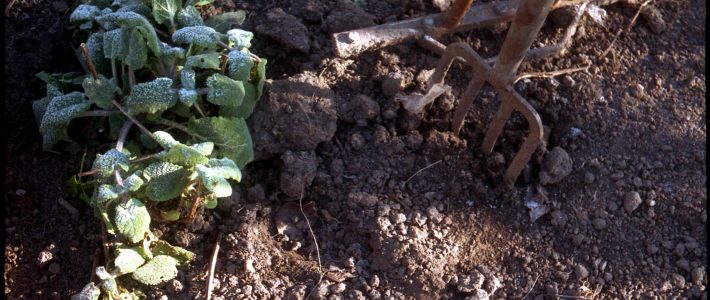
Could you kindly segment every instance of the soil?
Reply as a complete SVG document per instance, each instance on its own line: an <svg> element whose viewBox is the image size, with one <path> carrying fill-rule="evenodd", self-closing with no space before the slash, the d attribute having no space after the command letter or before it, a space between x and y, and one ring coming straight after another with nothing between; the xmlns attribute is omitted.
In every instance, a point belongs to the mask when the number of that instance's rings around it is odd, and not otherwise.
<svg viewBox="0 0 710 300"><path fill-rule="evenodd" d="M425 92L427 76L439 57L411 42L365 53L351 60L334 57L330 33L436 13L441 1L336 1L314 0L249 2L218 0L201 10L205 16L241 9L248 13L243 28L257 32L252 52L268 59L266 92L249 121L259 160L248 165L239 192L202 214L189 226L161 226L156 231L162 238L198 253L198 259L166 285L148 289L150 299L192 299L205 297L207 272L215 243L220 242L213 299L569 299L658 299L673 298L706 299L707 232L705 76L705 40L706 4L700 0L654 2L629 32L620 36L607 56L600 56L619 29L627 27L639 6L624 3L602 6L608 15L601 26L585 16L567 55L522 63L519 73L561 70L590 64L589 70L550 78L532 78L519 81L514 87L541 115L547 137L513 187L504 186L502 176L528 131L525 119L516 115L507 124L491 155L481 153L483 135L499 103L493 88L484 89L468 115L459 137L450 132L449 120L472 75L455 66L445 82L453 88L419 114L407 113L393 95ZM43 152L30 101L44 97L44 83L32 75L40 71L55 72L81 71L74 57L71 32L66 28L73 1L27 1L14 2L5 25L7 141L5 155L5 296L9 299L67 299L87 283L101 244L100 228L87 205L66 195L65 179L79 172L83 154ZM507 27L494 26L452 36L441 42L465 41L484 57L497 55ZM554 43L564 30L564 12L553 12L533 47Z"/></svg>

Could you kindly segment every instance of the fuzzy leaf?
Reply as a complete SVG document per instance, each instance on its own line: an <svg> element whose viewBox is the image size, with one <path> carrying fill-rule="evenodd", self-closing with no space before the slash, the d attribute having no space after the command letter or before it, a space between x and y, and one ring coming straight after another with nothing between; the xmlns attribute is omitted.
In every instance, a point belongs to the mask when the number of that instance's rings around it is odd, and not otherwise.
<svg viewBox="0 0 710 300"><path fill-rule="evenodd" d="M218 197L226 197L231 196L232 192L231 186L226 179L218 175L213 171L209 168L202 165L197 165L196 170L200 179L204 185L207 190L214 193Z"/></svg>
<svg viewBox="0 0 710 300"><path fill-rule="evenodd" d="M182 70L181 71L180 75L182 87L186 89L195 89L196 83L196 76L195 71L191 68L186 67Z"/></svg>
<svg viewBox="0 0 710 300"><path fill-rule="evenodd" d="M188 128L198 134L214 142L219 153L235 162L240 169L243 169L246 164L252 161L254 157L253 148L253 143L244 119L238 118L212 117L197 119L191 119L188 123Z"/></svg>
<svg viewBox="0 0 710 300"><path fill-rule="evenodd" d="M190 107L198 100L198 94L196 90L192 89L187 89L181 88L183 89L180 89L178 94L180 102L185 105L185 106Z"/></svg>
<svg viewBox="0 0 710 300"><path fill-rule="evenodd" d="M180 28L192 26L205 26L204 22L198 10L193 6L188 5L177 13L176 19L179 27Z"/></svg>
<svg viewBox="0 0 710 300"><path fill-rule="evenodd" d="M147 40L148 46L154 54L158 56L162 55L160 43L154 28L148 20L143 15L129 11L120 11L118 12L105 14L97 18L97 22L104 24L114 24L123 27L123 26L130 27L128 29L138 29L143 36ZM148 7L148 11L150 14L150 10ZM125 42L128 39L124 39Z"/></svg>
<svg viewBox="0 0 710 300"><path fill-rule="evenodd" d="M235 162L228 158L223 158L221 159L210 159L206 166L216 175L222 177L226 179L232 179L238 182L241 181L241 172L235 163Z"/></svg>
<svg viewBox="0 0 710 300"><path fill-rule="evenodd" d="M214 0L188 0L188 1L187 5L202 6L210 4L214 2Z"/></svg>
<svg viewBox="0 0 710 300"><path fill-rule="evenodd" d="M194 144L190 146L192 148L201 154L205 156L209 156L212 152L214 148L214 143L210 142L204 142L202 143Z"/></svg>
<svg viewBox="0 0 710 300"><path fill-rule="evenodd" d="M157 112L161 112L168 109L177 103L177 98L176 93L173 92L172 87L173 82L170 78L161 77L150 82L137 84L133 89L127 101L127 106L131 114L134 114L142 112L148 112L152 114Z"/></svg>
<svg viewBox="0 0 710 300"><path fill-rule="evenodd" d="M160 213L162 218L163 219L167 221L177 221L180 217L180 212L179 210L175 210L163 211L161 209Z"/></svg>
<svg viewBox="0 0 710 300"><path fill-rule="evenodd" d="M88 283L90 284L85 285L83 289L78 293L72 296L70 300L98 300L101 293L100 289L92 282Z"/></svg>
<svg viewBox="0 0 710 300"><path fill-rule="evenodd" d="M246 13L240 9L239 11L229 12L221 13L223 14L213 16L206 20L205 24L210 27L221 33L225 33L229 30L234 26L241 25L246 17Z"/></svg>
<svg viewBox="0 0 710 300"><path fill-rule="evenodd" d="M140 200L132 198L125 203L118 204L115 209L115 216L114 220L117 228L120 234L132 243L136 243L142 240L147 232L148 232L151 219L147 209L143 203Z"/></svg>
<svg viewBox="0 0 710 300"><path fill-rule="evenodd" d="M153 201L160 202L172 199L178 197L187 184L189 180L188 178L189 172L182 167L168 162L157 162L150 165L144 169L143 175L148 181L146 189L147 196Z"/></svg>
<svg viewBox="0 0 710 300"><path fill-rule="evenodd" d="M130 29L126 28L120 28L111 30L104 33L103 44L104 56L108 59L119 59L123 60L128 54L128 44L127 40L130 39Z"/></svg>
<svg viewBox="0 0 710 300"><path fill-rule="evenodd" d="M238 106L242 104L245 92L243 84L241 81L236 81L226 76L216 73L207 79L207 84L209 91L207 98L207 101L219 105Z"/></svg>
<svg viewBox="0 0 710 300"><path fill-rule="evenodd" d="M219 39L219 33L212 28L205 26L188 26L190 27L185 27L178 30L173 33L172 38L173 42L183 44L194 44L203 47L211 49L215 48Z"/></svg>
<svg viewBox="0 0 710 300"><path fill-rule="evenodd" d="M89 54L98 73L104 74L108 71L108 67L103 50L103 33L99 32L91 34L88 39L86 43L88 50Z"/></svg>
<svg viewBox="0 0 710 300"><path fill-rule="evenodd" d="M238 50L242 50L246 48L251 48L251 41L254 36L252 32L247 31L240 29L231 29L226 32L229 42L229 46L237 49Z"/></svg>
<svg viewBox="0 0 710 300"><path fill-rule="evenodd" d="M148 49L146 45L146 41L140 32L136 29L131 29L130 32L131 32L130 37L128 41L128 53L123 62L134 70L138 70L142 68L147 61L148 55Z"/></svg>
<svg viewBox="0 0 710 300"><path fill-rule="evenodd" d="M98 188L96 200L97 204L102 204L108 201L114 200L118 198L119 196L119 191L116 190L113 186L106 184L101 184Z"/></svg>
<svg viewBox="0 0 710 300"><path fill-rule="evenodd" d="M246 81L249 79L254 63L251 58L249 54L248 50L233 50L229 52L228 59L228 65L229 77L235 80L242 81Z"/></svg>
<svg viewBox="0 0 710 300"><path fill-rule="evenodd" d="M160 42L160 46L161 52L160 56L163 57L183 58L185 55L185 51L183 48L177 47L172 47L166 43L162 42Z"/></svg>
<svg viewBox="0 0 710 300"><path fill-rule="evenodd" d="M74 10L70 16L70 22L78 22L93 21L94 17L99 16L101 12L98 7L91 5L81 4Z"/></svg>
<svg viewBox="0 0 710 300"><path fill-rule="evenodd" d="M124 187L127 190L133 192L137 191L144 183L144 181L139 177L140 172L135 173L137 174L133 174L128 177L123 181Z"/></svg>
<svg viewBox="0 0 710 300"><path fill-rule="evenodd" d="M113 299L117 298L119 293L118 290L118 286L116 282L115 277L110 274L103 266L99 266L101 267L97 267L95 273L101 281L100 288L107 297L109 299Z"/></svg>
<svg viewBox="0 0 710 300"><path fill-rule="evenodd" d="M42 117L39 128L43 136L43 148L48 151L57 142L61 140L70 141L66 130L70 121L80 113L86 111L90 106L90 102L86 101L83 94L78 92L72 92L72 93L55 97L50 101ZM37 111L41 110L42 102L39 102L36 108Z"/></svg>
<svg viewBox="0 0 710 300"><path fill-rule="evenodd" d="M169 149L173 147L178 144L179 144L169 133L162 131L157 131L153 133L156 140L164 149Z"/></svg>
<svg viewBox="0 0 710 300"><path fill-rule="evenodd" d="M45 97L39 100L33 101L32 105L33 107L33 112L36 121L39 126L50 102L55 97L61 96L62 94L61 92L55 85L47 83L46 87L47 91Z"/></svg>
<svg viewBox="0 0 710 300"><path fill-rule="evenodd" d="M94 163L92 169L97 170L97 176L102 177L106 177L113 176L114 170L116 166L117 166L125 171L128 171L130 162L128 156L114 148L108 151L102 155L97 153L97 157Z"/></svg>
<svg viewBox="0 0 710 300"><path fill-rule="evenodd" d="M205 197L204 204L205 208L210 209L214 209L218 204L217 196L214 194L210 194Z"/></svg>
<svg viewBox="0 0 710 300"><path fill-rule="evenodd" d="M113 107L112 101L114 98L114 93L120 92L119 88L110 80L99 74L99 78L95 80L91 77L86 77L82 85L86 94L90 101L94 103L99 107L103 109L108 109Z"/></svg>
<svg viewBox="0 0 710 300"><path fill-rule="evenodd" d="M139 14L145 17L150 17L151 13L150 7L145 4L143 0L115 0L112 6L120 5L120 6L117 12L131 12Z"/></svg>
<svg viewBox="0 0 710 300"><path fill-rule="evenodd" d="M173 246L166 242L161 240L153 242L154 246L151 251L156 255L166 255L175 258L177 262L177 266L185 265L194 260L196 254L181 247Z"/></svg>
<svg viewBox="0 0 710 300"><path fill-rule="evenodd" d="M177 144L168 151L166 155L163 156L163 160L174 164L183 166L190 167L200 164L205 164L210 160L198 151L190 147L183 144Z"/></svg>
<svg viewBox="0 0 710 300"><path fill-rule="evenodd" d="M170 25L174 23L173 19L178 10L181 8L182 2L181 0L152 0L152 11L154 19L158 24L164 24L167 20Z"/></svg>
<svg viewBox="0 0 710 300"><path fill-rule="evenodd" d="M220 57L219 53L213 51L198 55L188 56L185 66L187 68L199 68L219 70L220 68Z"/></svg>
<svg viewBox="0 0 710 300"><path fill-rule="evenodd" d="M114 264L118 271L117 275L121 275L130 273L134 271L144 264L145 260L137 250L131 249L119 249L118 251L119 253L115 259Z"/></svg>
<svg viewBox="0 0 710 300"><path fill-rule="evenodd" d="M175 258L165 255L158 255L133 272L131 276L134 280L146 285L157 285L173 279L177 276L177 261Z"/></svg>
<svg viewBox="0 0 710 300"><path fill-rule="evenodd" d="M257 93L256 88L253 84L246 82L242 82L245 90L245 95L241 105L237 107L231 106L220 106L219 114L220 116L229 117L248 118L252 114L257 102Z"/></svg>
<svg viewBox="0 0 710 300"><path fill-rule="evenodd" d="M255 84L257 93L256 100L260 99L263 93L263 89L265 81L265 69L267 62L268 61L264 58L260 58L260 60L257 64L255 76L254 75L251 82Z"/></svg>

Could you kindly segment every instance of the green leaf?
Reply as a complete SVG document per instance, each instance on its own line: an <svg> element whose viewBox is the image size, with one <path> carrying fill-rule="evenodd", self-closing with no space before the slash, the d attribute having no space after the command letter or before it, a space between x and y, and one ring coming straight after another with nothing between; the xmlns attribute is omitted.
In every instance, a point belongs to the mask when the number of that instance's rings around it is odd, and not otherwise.
<svg viewBox="0 0 710 300"><path fill-rule="evenodd" d="M221 33L225 33L229 30L234 26L241 25L245 19L246 13L242 10L231 12L227 12L217 15L211 17L205 21L205 24L210 27Z"/></svg>
<svg viewBox="0 0 710 300"><path fill-rule="evenodd" d="M214 2L214 0L196 0L198 1L193 0L189 0L188 2L195 6L202 6L210 4ZM193 2L195 3L192 3Z"/></svg>
<svg viewBox="0 0 710 300"><path fill-rule="evenodd" d="M161 77L150 82L137 84L126 101L129 113L134 114L142 112L147 112L152 114L166 110L176 104L177 100L177 95L172 89L173 81L169 78Z"/></svg>
<svg viewBox="0 0 710 300"><path fill-rule="evenodd" d="M96 203L98 204L102 204L108 201L114 200L118 198L119 196L119 191L116 190L113 186L106 184L102 184L98 186L98 188L96 196Z"/></svg>
<svg viewBox="0 0 710 300"><path fill-rule="evenodd" d="M229 46L238 50L242 50L247 49L251 47L251 41L254 36L252 32L247 31L240 29L231 29L226 32L229 42Z"/></svg>
<svg viewBox="0 0 710 300"><path fill-rule="evenodd" d="M33 113L36 121L39 126L50 102L55 97L61 96L62 94L58 88L53 84L47 83L46 87L47 91L45 97L39 100L33 101L32 105L33 107Z"/></svg>
<svg viewBox="0 0 710 300"><path fill-rule="evenodd" d="M220 176L213 171L209 168L202 165L197 165L196 170L200 179L204 185L207 190L214 193L218 197L226 197L231 196L232 192L231 186L226 179Z"/></svg>
<svg viewBox="0 0 710 300"><path fill-rule="evenodd" d="M165 255L158 255L133 272L131 276L134 280L146 285L157 285L173 279L177 276L177 261L175 258Z"/></svg>
<svg viewBox="0 0 710 300"><path fill-rule="evenodd" d="M72 23L76 22L80 22L91 21L97 16L99 16L101 12L98 7L92 5L80 4L72 13L69 19Z"/></svg>
<svg viewBox="0 0 710 300"><path fill-rule="evenodd" d="M120 12L108 13L96 18L99 23L106 24L114 24L123 27L130 27L125 29L135 29L139 30L146 40L151 51L157 56L162 55L160 43L154 28L151 24L143 15L130 11L118 11ZM146 7L148 10L148 14L150 14L150 9ZM123 42L128 40L126 37ZM105 24L104 27L108 27Z"/></svg>
<svg viewBox="0 0 710 300"><path fill-rule="evenodd" d="M193 44L210 49L214 49L219 41L219 33L212 28L205 26L188 26L190 27L185 27L178 30L173 33L172 38L173 42L183 44Z"/></svg>
<svg viewBox="0 0 710 300"><path fill-rule="evenodd" d="M200 164L205 164L210 160L198 151L190 147L183 144L177 144L168 151L166 155L163 156L163 160L174 164L183 166L190 167Z"/></svg>
<svg viewBox="0 0 710 300"><path fill-rule="evenodd" d="M119 5L120 7L116 12L130 12L139 14L145 17L150 17L151 13L151 8L145 4L143 0L115 0L112 6Z"/></svg>
<svg viewBox="0 0 710 300"><path fill-rule="evenodd" d="M110 274L110 273L106 271L105 267L101 266L97 267L95 273L101 281L100 288L108 299L116 299L119 294L118 290L118 286L116 282L115 277Z"/></svg>
<svg viewBox="0 0 710 300"><path fill-rule="evenodd" d="M66 131L70 121L80 113L86 111L90 106L90 102L86 101L83 94L78 92L72 92L72 93L55 97L50 101L42 117L39 128L43 136L43 148L48 151L57 142L61 140L70 141L69 137ZM36 110L40 110L44 103L39 102L37 106Z"/></svg>
<svg viewBox="0 0 710 300"><path fill-rule="evenodd" d="M213 209L218 206L218 202L216 194L210 194L206 196L205 197L204 206L208 209Z"/></svg>
<svg viewBox="0 0 710 300"><path fill-rule="evenodd" d="M140 200L132 198L125 203L118 204L115 209L115 216L114 220L118 230L121 235L132 243L136 243L142 240L147 232L148 232L151 219L147 209L143 203Z"/></svg>
<svg viewBox="0 0 710 300"><path fill-rule="evenodd" d="M218 52L211 51L203 54L190 56L187 59L185 66L187 68L199 68L219 70L220 68L220 56Z"/></svg>
<svg viewBox="0 0 710 300"><path fill-rule="evenodd" d="M182 87L186 89L195 89L196 83L196 76L195 71L191 68L187 67L182 70L180 74Z"/></svg>
<svg viewBox="0 0 710 300"><path fill-rule="evenodd" d="M86 94L90 101L94 103L99 107L103 109L109 109L113 107L112 100L114 100L114 94L120 92L120 89L110 80L99 74L99 78L95 79L91 77L86 77L84 80L82 85Z"/></svg>
<svg viewBox="0 0 710 300"><path fill-rule="evenodd" d="M85 285L83 289L78 293L72 296L70 300L98 300L101 293L99 288L92 282L88 283L90 284Z"/></svg>
<svg viewBox="0 0 710 300"><path fill-rule="evenodd" d="M157 131L153 133L154 136L156 141L165 149L169 149L180 143L173 138L169 133L162 131Z"/></svg>
<svg viewBox="0 0 710 300"><path fill-rule="evenodd" d="M245 165L253 160L253 143L244 119L238 118L212 117L197 119L191 119L188 123L188 129L209 140L214 142L219 153L235 162L240 169L243 169Z"/></svg>
<svg viewBox="0 0 710 300"><path fill-rule="evenodd" d="M181 88L178 93L179 99L181 103L188 107L191 107L198 99L198 94L196 90L192 89L187 89Z"/></svg>
<svg viewBox="0 0 710 300"><path fill-rule="evenodd" d="M152 252L156 255L166 255L175 258L177 262L177 266L185 265L189 263L194 260L196 255L192 252L180 247L173 246L166 242L161 240L153 242L154 247L152 248Z"/></svg>
<svg viewBox="0 0 710 300"><path fill-rule="evenodd" d="M146 189L147 196L153 201L160 202L172 199L178 197L189 182L189 172L182 167L168 162L157 162L150 165L144 169L143 175L148 181Z"/></svg>
<svg viewBox="0 0 710 300"><path fill-rule="evenodd" d="M144 181L140 178L139 174L142 173L139 171L134 174L133 174L126 178L123 182L124 188L128 191L134 192L138 190L144 183Z"/></svg>
<svg viewBox="0 0 710 300"><path fill-rule="evenodd" d="M90 35L86 43L89 55L91 58L95 68L98 73L105 74L108 70L108 65L106 61L105 56L103 52L103 33L99 32L95 32Z"/></svg>
<svg viewBox="0 0 710 300"><path fill-rule="evenodd" d="M248 50L233 50L229 52L228 59L228 65L229 77L235 80L242 81L246 81L249 79L254 63L251 58L249 54Z"/></svg>
<svg viewBox="0 0 710 300"><path fill-rule="evenodd" d="M219 114L220 116L229 117L248 118L252 114L257 102L257 93L256 88L252 83L244 82L245 95L241 106L236 107L232 106L220 106Z"/></svg>
<svg viewBox="0 0 710 300"><path fill-rule="evenodd" d="M161 52L160 56L163 57L172 57L173 59L182 58L185 56L185 49L178 47L172 47L166 43L162 42L160 42L160 46Z"/></svg>
<svg viewBox="0 0 710 300"><path fill-rule="evenodd" d="M114 264L118 272L118 276L130 273L134 271L144 264L145 260L139 252L133 249L118 249L118 254L114 260Z"/></svg>
<svg viewBox="0 0 710 300"><path fill-rule="evenodd" d="M241 171L237 166L234 161L228 158L223 158L221 159L210 159L206 166L216 175L222 177L226 179L232 179L238 182L241 181Z"/></svg>
<svg viewBox="0 0 710 300"><path fill-rule="evenodd" d="M154 19L158 24L164 24L167 20L169 24L173 24L174 22L173 20L176 13L182 6L181 0L152 0L152 11Z"/></svg>
<svg viewBox="0 0 710 300"><path fill-rule="evenodd" d="M93 191L96 183L94 181L86 182L81 182L76 174L66 181L67 191L70 196L84 200L89 205L93 206L90 195Z"/></svg>
<svg viewBox="0 0 710 300"><path fill-rule="evenodd" d="M108 151L102 155L97 153L97 157L94 162L92 169L96 170L98 176L103 178L113 176L114 170L116 166L117 166L125 171L129 170L130 161L128 156L114 148Z"/></svg>
<svg viewBox="0 0 710 300"><path fill-rule="evenodd" d="M267 59L263 58L260 58L260 60L257 64L256 72L255 77L254 75L251 82L255 84L257 92L257 102L259 98L260 99L263 93L263 89L265 81L265 68L267 63Z"/></svg>
<svg viewBox="0 0 710 300"><path fill-rule="evenodd" d="M204 142L202 143L194 144L190 146L192 148L201 154L205 156L209 156L212 152L214 148L214 143L210 142Z"/></svg>
<svg viewBox="0 0 710 300"><path fill-rule="evenodd" d="M130 38L131 30L128 28L117 28L104 33L103 41L103 45L104 55L107 59L119 59L123 60L128 54L128 46Z"/></svg>
<svg viewBox="0 0 710 300"><path fill-rule="evenodd" d="M237 106L241 105L245 94L244 86L242 82L234 80L226 76L216 73L207 79L207 85L209 89L207 100L208 101L214 104L221 105Z"/></svg>
<svg viewBox="0 0 710 300"><path fill-rule="evenodd" d="M176 19L179 27L180 28L192 26L205 26L204 22L198 10L193 6L188 5L177 13Z"/></svg>
<svg viewBox="0 0 710 300"><path fill-rule="evenodd" d="M180 217L180 211L178 210L173 210L165 211L161 210L160 212L162 219L169 221L177 221Z"/></svg>
<svg viewBox="0 0 710 300"><path fill-rule="evenodd" d="M140 31L137 29L131 29L130 37L128 43L128 53L123 62L134 70L138 70L142 68L146 64L148 56L148 49L146 45L146 42Z"/></svg>

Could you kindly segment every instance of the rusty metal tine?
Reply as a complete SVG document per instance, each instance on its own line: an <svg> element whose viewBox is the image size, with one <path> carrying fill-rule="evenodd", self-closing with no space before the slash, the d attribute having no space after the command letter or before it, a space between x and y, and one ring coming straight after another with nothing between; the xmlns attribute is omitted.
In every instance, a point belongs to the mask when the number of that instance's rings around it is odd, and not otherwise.
<svg viewBox="0 0 710 300"><path fill-rule="evenodd" d="M481 74L479 75L474 75L474 77L469 84L463 96L460 101L457 109L454 114L451 125L454 135L458 136L463 124L465 117L473 102L478 95L486 80L485 74Z"/></svg>
<svg viewBox="0 0 710 300"><path fill-rule="evenodd" d="M507 102L509 102L515 106L515 109L521 112L527 120L529 128L529 133L515 157L506 171L504 178L507 183L512 184L519 175L535 151L542 141L544 133L541 120L538 114L532 106L521 96L510 87L509 87L500 95L504 98L508 98Z"/></svg>
<svg viewBox="0 0 710 300"><path fill-rule="evenodd" d="M501 105L499 109L493 118L485 135L482 145L482 150L484 154L491 154L496 141L498 137L502 132L505 124L510 117L514 109L512 103L506 101L504 97L500 97L502 98Z"/></svg>
<svg viewBox="0 0 710 300"><path fill-rule="evenodd" d="M533 42L542 26L555 0L522 0L519 5L502 46L500 53L493 68L490 80L493 85L501 88L512 80L519 66Z"/></svg>
<svg viewBox="0 0 710 300"><path fill-rule="evenodd" d="M459 25L465 14L468 10L471 5L475 0L456 0L450 7L446 14L444 26L447 29L451 29Z"/></svg>

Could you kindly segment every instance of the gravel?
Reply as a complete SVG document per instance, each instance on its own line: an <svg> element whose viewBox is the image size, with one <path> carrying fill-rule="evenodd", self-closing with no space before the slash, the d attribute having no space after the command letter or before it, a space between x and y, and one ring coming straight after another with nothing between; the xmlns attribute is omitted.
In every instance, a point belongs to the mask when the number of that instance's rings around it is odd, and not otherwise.
<svg viewBox="0 0 710 300"><path fill-rule="evenodd" d="M639 193L635 191L631 191L626 194L624 198L624 208L627 213L630 214L638 208L643 201L642 200Z"/></svg>

